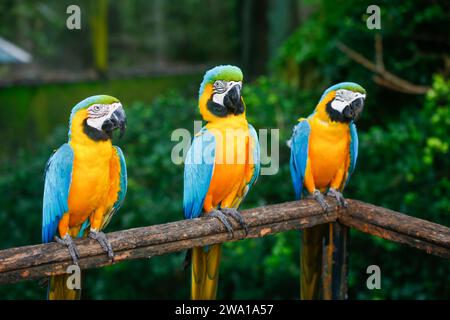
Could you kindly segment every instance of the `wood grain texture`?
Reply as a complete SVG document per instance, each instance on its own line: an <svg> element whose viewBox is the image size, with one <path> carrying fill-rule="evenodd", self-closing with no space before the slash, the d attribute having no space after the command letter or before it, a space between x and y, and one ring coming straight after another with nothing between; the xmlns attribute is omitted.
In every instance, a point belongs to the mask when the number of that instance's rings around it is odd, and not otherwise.
<svg viewBox="0 0 450 320"><path fill-rule="evenodd" d="M402 243L444 258L450 258L450 228L444 226L387 209L355 200L350 200L348 210L341 210L338 215L338 220L343 224L363 232L370 234L395 242Z"/></svg>
<svg viewBox="0 0 450 320"><path fill-rule="evenodd" d="M347 284L348 270L349 242L349 228L346 226L338 222L334 222L327 225L323 247L322 285L322 298L325 300L344 300L348 299L348 282Z"/></svg>
<svg viewBox="0 0 450 320"><path fill-rule="evenodd" d="M233 221L234 233L233 238L227 233L224 226L216 219L205 217L189 220L183 220L162 224L108 233L107 235L115 252L115 263L135 259L141 259L185 250L193 247L240 240L246 238L257 238L280 232L310 227L336 221L364 232L390 240L408 245L445 258L450 258L450 228L387 209L349 199L349 207L345 210L337 208L333 199L327 199L332 211L326 214L313 199L304 200L261 207L243 211L243 216L249 228L249 234L245 235L239 225ZM0 251L0 284L36 279L65 273L67 268L72 262L67 250L64 246L56 243L48 243L7 249ZM81 255L79 266L83 269L96 268L112 264L95 240L88 239L75 240Z"/></svg>
<svg viewBox="0 0 450 320"><path fill-rule="evenodd" d="M216 218L203 217L190 220L182 220L169 223L109 233L107 235L115 253L114 264L127 260L148 258L154 256L181 251L194 247L239 240L246 238L257 238L280 232L314 226L328 222L335 221L337 217L336 213L324 214L319 206L312 200L299 201L261 207L243 211L243 216L250 232L246 235L237 222L232 221L235 231L233 236L227 233L225 228ZM72 262L67 249L62 245L55 243L49 243L8 249L0 251L0 284L29 280L65 273L67 268ZM96 268L112 264L97 242L90 239L77 239L75 242L81 254L79 264L82 269Z"/></svg>

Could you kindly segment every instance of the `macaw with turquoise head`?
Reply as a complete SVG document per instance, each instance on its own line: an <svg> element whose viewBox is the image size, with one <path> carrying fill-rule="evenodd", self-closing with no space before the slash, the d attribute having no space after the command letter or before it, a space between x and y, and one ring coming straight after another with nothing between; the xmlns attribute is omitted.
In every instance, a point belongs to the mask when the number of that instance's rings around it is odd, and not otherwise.
<svg viewBox="0 0 450 320"><path fill-rule="evenodd" d="M203 120L207 122L200 132L195 135L185 161L184 180L184 196L183 203L185 219L192 219L204 215L220 220L230 234L233 234L233 227L230 218L237 221L245 231L248 231L243 218L237 209L258 177L260 169L258 137L255 130L246 120L246 108L242 96L243 74L238 67L228 65L216 67L206 72L199 93L199 107ZM221 244L194 248L188 258L192 258L192 272L191 295L192 299L215 299L217 290Z"/></svg>
<svg viewBox="0 0 450 320"><path fill-rule="evenodd" d="M342 194L355 168L358 154L358 137L355 123L358 119L363 109L366 96L366 90L356 83L348 82L343 82L328 88L323 94L313 113L308 118L300 118L298 123L294 128L290 143L291 151L290 168L296 199L299 199L306 195L312 195L326 212L330 207L325 200L323 193L335 198L340 206L346 207L347 203ZM322 245L324 234L324 229L321 225L303 230L301 269L301 295L303 299L310 299L317 298L322 261Z"/></svg>
<svg viewBox="0 0 450 320"><path fill-rule="evenodd" d="M105 235L102 231L109 222L114 213L118 211L124 200L127 188L127 174L124 156L120 148L112 145L113 132L119 129L121 137L124 133L126 126L126 118L124 110L120 101L113 97L105 95L99 95L90 97L78 103L71 111L68 138L68 142L62 145L49 159L45 171L45 181L43 203L42 242L47 243L55 240L67 247L74 264L78 264L79 252L72 238L87 236L98 241L105 252L113 260L113 250ZM48 299L76 299L80 297L80 290L74 290L67 287L67 275L50 277Z"/></svg>

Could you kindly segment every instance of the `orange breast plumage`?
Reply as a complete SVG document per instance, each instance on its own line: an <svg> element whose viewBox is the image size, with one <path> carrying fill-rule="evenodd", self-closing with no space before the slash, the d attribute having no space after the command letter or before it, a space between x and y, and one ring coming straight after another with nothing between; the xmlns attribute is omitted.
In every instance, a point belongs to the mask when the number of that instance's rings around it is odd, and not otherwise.
<svg viewBox="0 0 450 320"><path fill-rule="evenodd" d="M206 211L210 211L210 209L216 207L220 204L223 207L231 207L236 197L241 195L243 190L252 176L248 174L250 163L250 149L248 124L245 119L242 121L235 121L232 123L223 122L223 123L207 126L209 130L213 133L216 139L216 149L214 170L204 207Z"/></svg>
<svg viewBox="0 0 450 320"><path fill-rule="evenodd" d="M344 163L348 166L349 149L350 139L348 126L339 124L331 125L328 123L324 123L319 120L310 120L311 131L309 141L309 156L315 185L319 189L324 189L328 187L338 171Z"/></svg>

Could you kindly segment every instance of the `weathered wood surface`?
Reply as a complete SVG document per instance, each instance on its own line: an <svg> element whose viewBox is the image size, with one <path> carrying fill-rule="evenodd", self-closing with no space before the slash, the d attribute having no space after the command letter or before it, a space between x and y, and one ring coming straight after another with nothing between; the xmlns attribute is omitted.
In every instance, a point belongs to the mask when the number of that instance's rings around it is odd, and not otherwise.
<svg viewBox="0 0 450 320"><path fill-rule="evenodd" d="M247 237L237 223L233 221L235 232L233 237L226 233L224 226L216 219L206 217L190 220L184 220L163 224L114 232L107 234L115 253L115 264L125 260L140 259L180 251L196 246L201 246L249 238L255 238L285 231L310 227L339 220L344 225L390 240L412 246L442 257L450 258L450 228L379 207L349 199L349 208L345 210L337 208L332 199L326 199L331 206L331 212L325 214L314 200L306 199L296 202L291 202L246 210L242 212L249 229ZM49 243L8 249L0 251L0 284L13 283L24 280L36 279L52 275L63 274L72 262L67 250L64 246L56 243ZM79 266L84 269L106 266L111 263L96 241L88 239L75 240L81 255Z"/></svg>
<svg viewBox="0 0 450 320"><path fill-rule="evenodd" d="M249 231L247 236L237 223L233 221L235 230L233 238L228 234L225 228L217 219L205 217L191 220L184 220L163 224L114 232L107 234L115 253L114 264L125 260L140 259L184 250L196 246L202 246L248 238L255 238L289 230L300 229L337 220L336 210L325 215L321 209L313 200L304 200L300 202L291 202L275 205L266 206L248 210L242 212ZM65 246L55 243L14 248L0 251L0 284L9 283L40 278L52 275L63 274L72 261ZM111 264L107 256L101 249L98 243L90 239L76 239L76 243L81 255L79 264L82 269L100 267Z"/></svg>
<svg viewBox="0 0 450 320"><path fill-rule="evenodd" d="M382 238L414 247L425 251L429 254L432 254L446 258L450 258L450 228L421 219L410 216L387 209L355 200L350 200L348 210L340 210L338 220L345 225Z"/></svg>
<svg viewBox="0 0 450 320"><path fill-rule="evenodd" d="M325 233L323 248L322 284L322 298L325 300L344 300L348 299L348 284L347 280L348 274L349 239L349 228L346 226L336 221L327 225L327 229Z"/></svg>
<svg viewBox="0 0 450 320"><path fill-rule="evenodd" d="M300 248L300 300L316 300L321 298L321 289L323 262L323 252L324 246L323 246L325 234L328 229L328 225L321 225L307 228L302 232Z"/></svg>

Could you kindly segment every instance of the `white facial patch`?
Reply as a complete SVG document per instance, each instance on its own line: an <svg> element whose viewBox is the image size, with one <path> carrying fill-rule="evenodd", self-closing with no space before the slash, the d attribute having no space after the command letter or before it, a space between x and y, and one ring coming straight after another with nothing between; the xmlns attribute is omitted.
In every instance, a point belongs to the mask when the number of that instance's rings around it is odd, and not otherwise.
<svg viewBox="0 0 450 320"><path fill-rule="evenodd" d="M214 88L212 100L216 103L223 106L224 104L224 98L231 88L233 88L237 83L239 86L239 90L243 89L242 88L242 81L227 81L217 80L214 84Z"/></svg>
<svg viewBox="0 0 450 320"><path fill-rule="evenodd" d="M356 99L361 98L365 99L366 95L358 92L354 92L349 90L344 89L336 90L336 94L334 99L331 103L331 107L335 110L342 112L346 106L347 106Z"/></svg>
<svg viewBox="0 0 450 320"><path fill-rule="evenodd" d="M87 124L92 127L98 130L102 130L102 126L105 120L109 119L116 110L122 107L121 102L117 102L112 104L97 104L91 105L88 109L88 115Z"/></svg>

